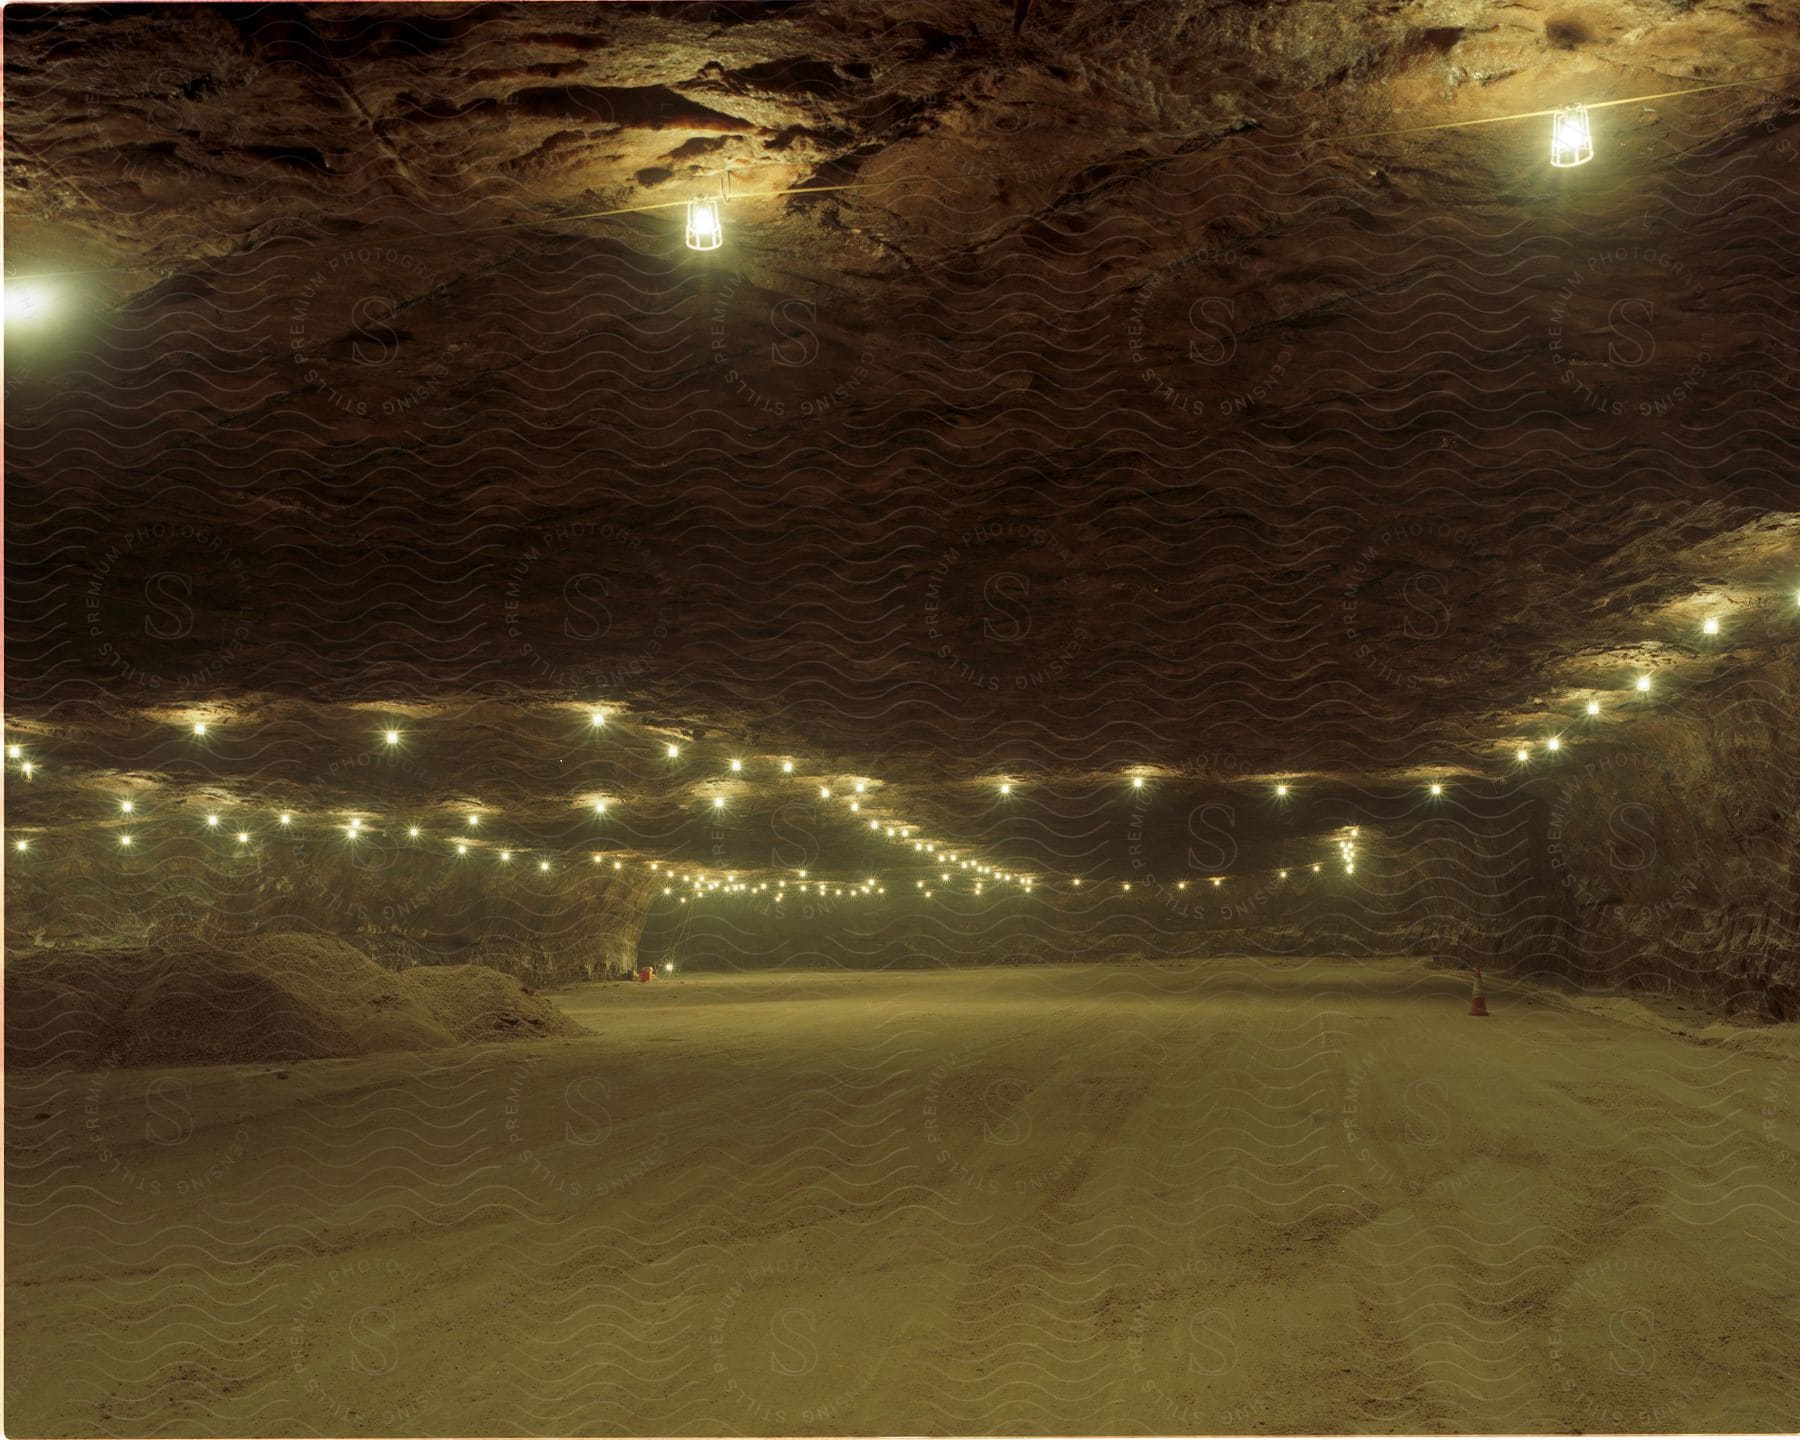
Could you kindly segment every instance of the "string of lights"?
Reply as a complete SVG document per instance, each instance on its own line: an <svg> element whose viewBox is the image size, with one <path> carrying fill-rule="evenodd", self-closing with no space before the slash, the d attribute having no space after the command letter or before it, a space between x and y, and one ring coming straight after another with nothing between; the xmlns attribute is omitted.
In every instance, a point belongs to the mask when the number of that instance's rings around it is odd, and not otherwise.
<svg viewBox="0 0 1800 1440"><path fill-rule="evenodd" d="M425 826L392 818L379 822L364 814L346 814L332 827L353 843L374 844L378 835L404 833L409 844L443 840L440 852L460 860L490 854L503 866L536 860L539 874L572 866L581 854L593 865L620 872L628 864L649 866L652 880L665 880L661 893L685 903L712 895L766 895L779 904L789 892L790 878L774 870L722 870L621 848L591 852L584 846L559 850L554 861L529 847L501 844L479 834L486 815L470 809L455 836L427 835ZM990 887L1015 886L1027 893L1046 883L1045 877L1018 867L988 863L970 846L927 838L918 824L861 815L870 795L868 777L857 777L836 793L827 782L816 785L820 803L836 801L877 839L909 848L915 863L934 873L915 880L914 891L927 900L963 881L977 897ZM793 894L849 898L887 895L886 885L862 866L863 879L822 879L801 868L792 875ZM726 795L710 791L719 781L741 781L746 774L744 758L731 756L722 775L700 784L702 807L716 814L729 808ZM1563 733L1512 747L1513 774L1531 764L1539 753L1552 758L1567 749ZM1317 861L1202 877L1216 890L1228 880L1269 876L1285 882L1293 871L1322 873ZM232 834L237 852L249 852L260 840L256 832L227 825L220 811L208 809L200 833ZM132 851L149 821L132 798L120 798L117 813L135 828L117 832L118 849ZM1120 895L1134 893L1132 880L1090 883L1094 877L1072 874L1047 883L1072 892L1115 885ZM33 781L44 767L26 754L23 743L8 743L6 761L25 781ZM1354 875L1360 827L1352 826L1336 844L1344 874ZM590 732L620 731L604 708L590 708L587 719ZM276 835L297 837L295 812L259 807L276 815ZM598 820L618 813L610 797L597 794L584 802ZM402 746L407 733L391 726L380 731L380 743L392 751ZM797 775L793 757L768 761L774 774L790 779ZM1295 799L1295 784L1284 781L1271 786L1271 797L1282 803ZM654 743L667 761L681 758L681 744L658 737ZM218 727L205 719L186 722L196 740L205 740ZM1649 673L1638 673L1629 693L1648 697L1654 684ZM1142 794L1149 783L1144 772L1122 777L1129 793ZM999 798L1015 796L1019 782L1003 777L992 782ZM1450 784L1437 778L1424 786L1432 801L1445 799ZM1189 890L1189 878L1163 882L1161 892L1177 896ZM1722 629L1717 615L1702 619L1701 634L1716 638ZM1581 706L1590 720L1603 713L1600 700L1589 697ZM31 852L30 837L18 837L11 847L17 855ZM1141 889L1157 890L1156 882L1139 882Z"/></svg>

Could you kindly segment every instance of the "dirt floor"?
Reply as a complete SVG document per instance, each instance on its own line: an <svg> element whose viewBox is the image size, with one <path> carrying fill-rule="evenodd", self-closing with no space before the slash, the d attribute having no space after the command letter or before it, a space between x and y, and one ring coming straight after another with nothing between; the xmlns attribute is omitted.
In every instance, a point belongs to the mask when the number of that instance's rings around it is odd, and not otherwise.
<svg viewBox="0 0 1800 1440"><path fill-rule="evenodd" d="M594 1037L291 1064L7 1076L6 1429L11 1436L92 1434L1786 1430L1800 1416L1800 1066L1784 1035L1711 1044L1533 992L1490 986L1491 1019L1468 1018L1464 979L1394 964L1209 960L1189 967L1087 967L687 978L585 987L557 998Z"/></svg>

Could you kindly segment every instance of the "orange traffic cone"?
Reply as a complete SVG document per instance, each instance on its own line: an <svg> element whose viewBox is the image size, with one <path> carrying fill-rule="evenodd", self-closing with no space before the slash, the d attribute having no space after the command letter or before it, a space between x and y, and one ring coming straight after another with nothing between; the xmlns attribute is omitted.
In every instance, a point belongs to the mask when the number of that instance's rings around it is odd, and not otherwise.
<svg viewBox="0 0 1800 1440"><path fill-rule="evenodd" d="M1470 1009L1468 1013L1472 1016L1485 1017L1489 1016L1483 989L1480 970L1477 966L1474 970L1473 984Z"/></svg>

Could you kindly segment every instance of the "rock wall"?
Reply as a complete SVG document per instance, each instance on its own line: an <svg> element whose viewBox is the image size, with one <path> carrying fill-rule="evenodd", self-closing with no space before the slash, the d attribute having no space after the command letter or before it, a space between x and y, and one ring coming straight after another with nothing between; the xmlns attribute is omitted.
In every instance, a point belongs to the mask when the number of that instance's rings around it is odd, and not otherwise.
<svg viewBox="0 0 1800 1440"><path fill-rule="evenodd" d="M1547 791L1545 829L1549 895L1568 917L1568 976L1583 985L1645 990L1702 999L1769 1018L1800 1019L1800 807L1796 776L1800 753L1795 662L1788 657L1772 667L1728 676L1681 706L1638 722L1628 745L1585 751Z"/></svg>
<svg viewBox="0 0 1800 1440"><path fill-rule="evenodd" d="M94 858L90 847L69 854L35 853L31 865L9 867L6 882L6 938L9 955L44 948L71 950L149 945L168 949L189 938L220 948L249 935L294 932L338 936L390 970L423 964L482 964L538 985L629 972L654 887L627 872L544 876L341 842L276 842L235 853L231 836L214 842L164 841L154 851Z"/></svg>

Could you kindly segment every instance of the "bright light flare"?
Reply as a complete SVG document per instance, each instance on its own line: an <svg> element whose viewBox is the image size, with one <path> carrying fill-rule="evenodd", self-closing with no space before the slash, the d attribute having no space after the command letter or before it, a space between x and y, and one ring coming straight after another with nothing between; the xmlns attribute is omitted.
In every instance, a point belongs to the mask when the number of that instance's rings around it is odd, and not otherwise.
<svg viewBox="0 0 1800 1440"><path fill-rule="evenodd" d="M5 284L5 322L9 327L16 324L26 326L41 323L54 312L55 306L52 291L41 283L29 280L21 280Z"/></svg>
<svg viewBox="0 0 1800 1440"><path fill-rule="evenodd" d="M721 209L717 199L692 199L687 204L685 239L688 248L697 251L711 251L720 248L723 242Z"/></svg>
<svg viewBox="0 0 1800 1440"><path fill-rule="evenodd" d="M1550 163L1557 168L1569 168L1583 164L1592 159L1594 154L1593 138L1587 108L1582 105L1573 105L1558 108L1553 115L1550 151Z"/></svg>

